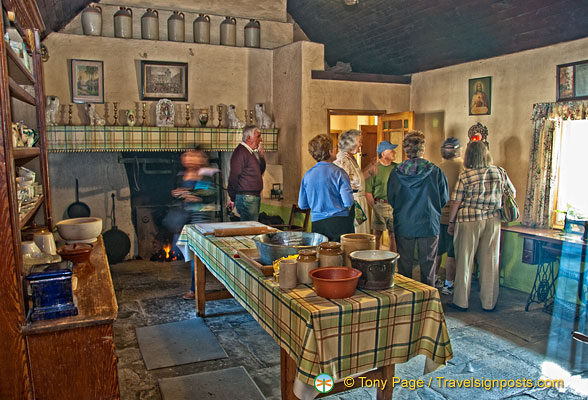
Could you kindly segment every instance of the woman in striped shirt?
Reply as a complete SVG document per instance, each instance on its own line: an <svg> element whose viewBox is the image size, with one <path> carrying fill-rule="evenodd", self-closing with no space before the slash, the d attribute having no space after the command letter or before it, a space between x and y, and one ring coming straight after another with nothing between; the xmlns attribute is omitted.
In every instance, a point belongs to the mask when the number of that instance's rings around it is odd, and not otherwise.
<svg viewBox="0 0 588 400"><path fill-rule="evenodd" d="M465 311L468 307L474 258L477 257L479 268L480 295L483 311L493 311L497 302L499 289L499 251L501 220L501 201L504 187L508 185L514 197L515 189L504 170L492 164L492 159L486 144L481 141L473 141L468 144L464 159L465 170L460 173L456 187L451 197L452 203L450 211L448 233L454 233L454 241L456 264L455 288L452 307Z"/></svg>

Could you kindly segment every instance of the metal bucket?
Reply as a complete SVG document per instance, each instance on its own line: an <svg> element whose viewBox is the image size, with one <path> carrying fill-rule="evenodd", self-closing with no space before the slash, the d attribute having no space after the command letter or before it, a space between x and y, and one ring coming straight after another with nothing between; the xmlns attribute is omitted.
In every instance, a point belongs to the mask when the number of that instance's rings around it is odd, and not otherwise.
<svg viewBox="0 0 588 400"><path fill-rule="evenodd" d="M263 265L271 265L275 260L285 256L297 254L300 249L315 249L321 243L328 241L326 236L316 233L287 231L289 232L281 232L264 234L253 237L259 253Z"/></svg>
<svg viewBox="0 0 588 400"><path fill-rule="evenodd" d="M395 265L400 255L390 251L378 250L362 250L349 253L349 258L353 267L361 271L362 275L359 280L358 284L358 288L377 290L390 288L394 285Z"/></svg>

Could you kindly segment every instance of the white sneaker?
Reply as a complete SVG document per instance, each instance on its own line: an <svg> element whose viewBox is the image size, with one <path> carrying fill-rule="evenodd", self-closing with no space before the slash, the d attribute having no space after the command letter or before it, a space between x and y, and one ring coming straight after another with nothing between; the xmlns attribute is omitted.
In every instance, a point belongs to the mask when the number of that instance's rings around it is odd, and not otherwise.
<svg viewBox="0 0 588 400"><path fill-rule="evenodd" d="M442 294L445 295L453 295L454 291L454 286L452 285L453 286L444 285L441 291Z"/></svg>

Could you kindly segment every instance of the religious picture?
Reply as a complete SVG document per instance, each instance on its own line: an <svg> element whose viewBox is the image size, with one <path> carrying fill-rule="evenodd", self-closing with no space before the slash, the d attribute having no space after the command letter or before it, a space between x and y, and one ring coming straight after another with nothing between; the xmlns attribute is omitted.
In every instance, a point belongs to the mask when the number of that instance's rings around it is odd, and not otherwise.
<svg viewBox="0 0 588 400"><path fill-rule="evenodd" d="M574 96L574 77L573 66L564 67L559 69L559 97L563 99L564 98L570 98Z"/></svg>
<svg viewBox="0 0 588 400"><path fill-rule="evenodd" d="M469 79L469 115L491 115L491 77L485 77L483 78Z"/></svg>

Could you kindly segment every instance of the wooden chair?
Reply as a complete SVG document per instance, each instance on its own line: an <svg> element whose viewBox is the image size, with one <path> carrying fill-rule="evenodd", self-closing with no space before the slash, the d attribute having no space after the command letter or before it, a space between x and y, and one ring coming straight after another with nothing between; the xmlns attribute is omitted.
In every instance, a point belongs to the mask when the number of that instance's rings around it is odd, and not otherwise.
<svg viewBox="0 0 588 400"><path fill-rule="evenodd" d="M283 231L301 231L306 232L310 218L310 209L305 210L301 209L295 204L293 204L288 223L287 224L269 225L275 228L279 229ZM294 219L297 214L304 214L304 221L302 226L294 225Z"/></svg>

